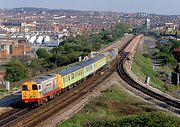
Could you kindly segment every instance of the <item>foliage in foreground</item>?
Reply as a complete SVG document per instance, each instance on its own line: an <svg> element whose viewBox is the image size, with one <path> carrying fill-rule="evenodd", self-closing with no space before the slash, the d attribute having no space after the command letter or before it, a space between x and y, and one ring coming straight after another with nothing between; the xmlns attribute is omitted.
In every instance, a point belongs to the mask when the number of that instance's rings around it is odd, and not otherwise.
<svg viewBox="0 0 180 127"><path fill-rule="evenodd" d="M7 65L6 70L5 80L12 82L16 82L23 79L27 77L27 71L28 71L26 66L22 63L18 61L14 60L10 61Z"/></svg>
<svg viewBox="0 0 180 127"><path fill-rule="evenodd" d="M180 122L179 120L169 116L164 113L158 112L154 112L150 113L145 113L141 115L137 115L133 116L125 117L117 121L94 121L88 124L88 126L95 127L178 127L180 126ZM85 126L87 126L86 124Z"/></svg>

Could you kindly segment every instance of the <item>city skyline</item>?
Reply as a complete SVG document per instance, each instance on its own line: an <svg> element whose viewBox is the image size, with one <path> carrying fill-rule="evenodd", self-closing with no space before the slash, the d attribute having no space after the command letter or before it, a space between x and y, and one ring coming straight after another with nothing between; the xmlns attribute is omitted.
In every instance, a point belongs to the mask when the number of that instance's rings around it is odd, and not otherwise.
<svg viewBox="0 0 180 127"><path fill-rule="evenodd" d="M60 0L50 0L52 1L46 0L33 0L29 1L25 0L8 0L10 1L4 0L0 0L1 6L0 4L0 8L7 8L26 7L40 7L54 9L70 9L74 10L91 11L110 11L121 12L134 13L138 12L151 13L161 14L168 15L179 15L180 9L178 6L179 6L180 2L179 0L163 1L165 0L153 0L149 1L139 0L125 0L127 1L121 0L112 0L114 1L106 0L75 0L77 1L64 0L58 1Z"/></svg>

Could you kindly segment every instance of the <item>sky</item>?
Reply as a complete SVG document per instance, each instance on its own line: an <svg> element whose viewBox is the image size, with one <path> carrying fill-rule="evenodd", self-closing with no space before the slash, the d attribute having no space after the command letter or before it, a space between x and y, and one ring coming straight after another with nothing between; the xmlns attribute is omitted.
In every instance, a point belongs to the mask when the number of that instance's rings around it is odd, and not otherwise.
<svg viewBox="0 0 180 127"><path fill-rule="evenodd" d="M55 9L65 9L82 10L101 11L107 11L126 12L137 12L154 13L159 14L176 15L180 15L180 9L179 4L180 6L180 0L0 0L0 8L6 8L25 7L39 7Z"/></svg>

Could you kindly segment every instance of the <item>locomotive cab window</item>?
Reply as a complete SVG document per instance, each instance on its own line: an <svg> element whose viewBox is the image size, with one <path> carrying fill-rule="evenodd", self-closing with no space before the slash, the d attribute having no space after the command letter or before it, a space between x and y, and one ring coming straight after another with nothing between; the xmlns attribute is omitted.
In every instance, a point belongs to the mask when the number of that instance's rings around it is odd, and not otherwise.
<svg viewBox="0 0 180 127"><path fill-rule="evenodd" d="M38 88L36 84L32 85L32 90L38 90Z"/></svg>
<svg viewBox="0 0 180 127"><path fill-rule="evenodd" d="M28 89L27 85L23 85L22 88L23 91L27 91Z"/></svg>
<svg viewBox="0 0 180 127"><path fill-rule="evenodd" d="M39 91L41 89L41 85L39 85Z"/></svg>

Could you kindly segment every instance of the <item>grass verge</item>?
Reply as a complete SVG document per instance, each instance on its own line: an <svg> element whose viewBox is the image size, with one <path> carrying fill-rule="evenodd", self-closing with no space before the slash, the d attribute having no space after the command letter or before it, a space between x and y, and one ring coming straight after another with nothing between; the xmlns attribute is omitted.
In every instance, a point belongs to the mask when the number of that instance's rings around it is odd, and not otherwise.
<svg viewBox="0 0 180 127"><path fill-rule="evenodd" d="M139 52L138 51L135 55L134 60L133 58L132 69L133 73L144 82L146 77L150 77L150 85L159 89L164 92L167 92L176 97L179 98L179 96L174 95L174 91L178 90L179 89L178 86L176 86L166 83L162 81L161 81L159 73L155 72L161 70L165 70L169 72L170 74L170 70L167 69L167 67L162 67L156 68L156 70L153 69L153 65L151 59L147 57L146 57L142 54Z"/></svg>
<svg viewBox="0 0 180 127"><path fill-rule="evenodd" d="M58 126L61 127L72 127L93 126L97 127L101 126L104 127L106 123L113 123L112 125L108 124L106 124L110 126L119 124L119 122L124 122L124 120L129 119L133 121L134 118L134 120L138 118L138 119L144 117L146 120L147 116L148 118L151 116L156 116L157 113L161 113L161 117L163 113L158 111L150 105L147 104L136 97L135 97L120 89L120 87L116 85L113 85L109 90L102 92L102 93L99 97L94 99L78 113L71 118L72 119L67 120L60 125ZM178 120L175 120L174 124L178 124ZM167 117L171 119L171 118L172 117L168 116ZM165 113L164 113L164 114L168 115Z"/></svg>

